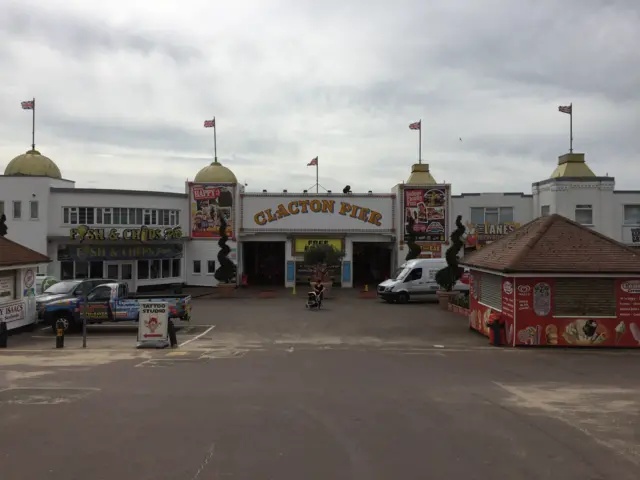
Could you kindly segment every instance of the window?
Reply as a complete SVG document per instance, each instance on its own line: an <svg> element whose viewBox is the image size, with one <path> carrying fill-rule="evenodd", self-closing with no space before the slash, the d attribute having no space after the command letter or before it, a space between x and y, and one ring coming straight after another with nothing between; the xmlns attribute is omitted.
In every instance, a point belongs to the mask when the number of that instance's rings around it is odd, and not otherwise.
<svg viewBox="0 0 640 480"><path fill-rule="evenodd" d="M13 204L13 219L21 219L21 201L14 201Z"/></svg>
<svg viewBox="0 0 640 480"><path fill-rule="evenodd" d="M38 219L38 201L30 201L30 219Z"/></svg>
<svg viewBox="0 0 640 480"><path fill-rule="evenodd" d="M160 278L160 270L161 266L160 261L159 259L155 259L150 261L150 277L151 279L155 279Z"/></svg>
<svg viewBox="0 0 640 480"><path fill-rule="evenodd" d="M575 221L580 224L585 225L593 225L593 214L592 205L576 205L575 212Z"/></svg>
<svg viewBox="0 0 640 480"><path fill-rule="evenodd" d="M210 274L214 274L216 269L216 265L215 261L211 260L208 260L207 263L207 273Z"/></svg>
<svg viewBox="0 0 640 480"><path fill-rule="evenodd" d="M180 277L181 275L181 259L173 259L172 262L172 275L175 279L175 277Z"/></svg>
<svg viewBox="0 0 640 480"><path fill-rule="evenodd" d="M162 262L162 278L170 278L171 276L171 261L168 259L163 259Z"/></svg>
<svg viewBox="0 0 640 480"><path fill-rule="evenodd" d="M502 224L514 221L513 207L472 207L471 210L470 220L472 224L480 224L484 223L495 224Z"/></svg>
<svg viewBox="0 0 640 480"><path fill-rule="evenodd" d="M555 292L553 300L554 306L554 316L567 317L616 317L615 279L589 278L556 278L555 283Z"/></svg>
<svg viewBox="0 0 640 480"><path fill-rule="evenodd" d="M11 270L7 271L0 271L0 304L8 302L16 298L16 270Z"/></svg>
<svg viewBox="0 0 640 480"><path fill-rule="evenodd" d="M624 225L640 225L640 205L624 205Z"/></svg>
<svg viewBox="0 0 640 480"><path fill-rule="evenodd" d="M4 203L3 201L0 201L0 216L4 214L5 214Z"/></svg>
<svg viewBox="0 0 640 480"><path fill-rule="evenodd" d="M61 266L61 280L70 280L74 278L74 262L72 261L62 261L60 262Z"/></svg>
<svg viewBox="0 0 640 480"><path fill-rule="evenodd" d="M179 225L179 210L112 207L63 207L63 224L75 224L122 225L137 225L158 226L175 226Z"/></svg>
<svg viewBox="0 0 640 480"><path fill-rule="evenodd" d="M89 262L75 262L75 267L74 278L79 279L85 279L89 278Z"/></svg>
<svg viewBox="0 0 640 480"><path fill-rule="evenodd" d="M200 274L201 272L201 264L200 260L194 260L193 263L193 274Z"/></svg>
<svg viewBox="0 0 640 480"><path fill-rule="evenodd" d="M138 269L137 278L140 279L148 279L149 277L149 261L147 260L138 260Z"/></svg>
<svg viewBox="0 0 640 480"><path fill-rule="evenodd" d="M111 296L111 288L107 286L102 287L98 287L89 294L87 298L88 301L103 301L110 300Z"/></svg>
<svg viewBox="0 0 640 480"><path fill-rule="evenodd" d="M495 275L485 273L481 273L478 279L474 273L474 279L478 281L479 292L478 297L479 302L496 310L502 311L502 277Z"/></svg>
<svg viewBox="0 0 640 480"><path fill-rule="evenodd" d="M542 206L541 207L541 216L548 216L550 213L550 206L548 205L544 205Z"/></svg>
<svg viewBox="0 0 640 480"><path fill-rule="evenodd" d="M92 261L89 265L89 278L96 279L100 279L104 278L104 271L103 267L104 265L102 261Z"/></svg>

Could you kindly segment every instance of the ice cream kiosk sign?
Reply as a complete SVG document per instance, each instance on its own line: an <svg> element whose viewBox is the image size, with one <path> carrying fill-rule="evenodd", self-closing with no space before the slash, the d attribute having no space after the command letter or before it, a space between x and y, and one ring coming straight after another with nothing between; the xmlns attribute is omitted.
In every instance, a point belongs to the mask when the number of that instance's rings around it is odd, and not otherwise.
<svg viewBox="0 0 640 480"><path fill-rule="evenodd" d="M502 282L501 316L505 326L505 334L507 345L514 346L535 346L540 345L565 347L569 346L610 347L640 347L640 279L616 279L616 315L607 317L599 316L572 317L556 316L554 310L555 283L554 278L503 277ZM489 331L487 322L494 309L479 302L474 289L470 298L470 327L488 336Z"/></svg>

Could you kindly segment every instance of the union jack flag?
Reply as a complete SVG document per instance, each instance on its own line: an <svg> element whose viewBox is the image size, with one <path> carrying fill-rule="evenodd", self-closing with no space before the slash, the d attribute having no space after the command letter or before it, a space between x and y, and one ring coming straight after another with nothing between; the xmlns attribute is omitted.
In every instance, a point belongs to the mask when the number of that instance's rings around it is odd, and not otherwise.
<svg viewBox="0 0 640 480"><path fill-rule="evenodd" d="M308 166L317 166L318 164L318 157L314 157L307 165Z"/></svg>
<svg viewBox="0 0 640 480"><path fill-rule="evenodd" d="M420 130L421 128L421 120L417 122L415 122L410 124L409 127L412 130Z"/></svg>
<svg viewBox="0 0 640 480"><path fill-rule="evenodd" d="M34 100L29 100L27 101L22 101L21 104L22 109L27 110L33 110L35 106L35 104Z"/></svg>
<svg viewBox="0 0 640 480"><path fill-rule="evenodd" d="M558 109L559 112L572 115L572 105L568 105L570 106L559 106Z"/></svg>
<svg viewBox="0 0 640 480"><path fill-rule="evenodd" d="M204 128L215 128L215 118L212 120L205 120L204 123Z"/></svg>

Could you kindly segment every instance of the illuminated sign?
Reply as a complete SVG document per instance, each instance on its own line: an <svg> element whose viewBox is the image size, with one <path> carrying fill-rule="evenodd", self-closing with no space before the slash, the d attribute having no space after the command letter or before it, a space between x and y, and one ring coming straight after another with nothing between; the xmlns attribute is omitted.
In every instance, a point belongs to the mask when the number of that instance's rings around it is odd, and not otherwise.
<svg viewBox="0 0 640 480"><path fill-rule="evenodd" d="M319 245L330 245L335 249L341 251L343 250L343 243L342 239L308 239L296 238L294 242L294 248L296 253L303 253L312 247Z"/></svg>
<svg viewBox="0 0 640 480"><path fill-rule="evenodd" d="M274 209L269 208L259 212L254 215L254 220L255 224L262 226L286 217L304 214L316 213L319 214L336 214L351 218L377 226L381 226L382 214L377 211L351 203L342 201L336 207L336 201L327 199L295 200L288 202L288 204L281 203Z"/></svg>
<svg viewBox="0 0 640 480"><path fill-rule="evenodd" d="M77 240L81 243L85 241L138 241L142 242L158 240L170 240L182 238L182 231L180 227L158 228L152 228L145 226L134 228L129 228L120 230L115 228L93 228L86 225L81 225L70 230L70 240Z"/></svg>

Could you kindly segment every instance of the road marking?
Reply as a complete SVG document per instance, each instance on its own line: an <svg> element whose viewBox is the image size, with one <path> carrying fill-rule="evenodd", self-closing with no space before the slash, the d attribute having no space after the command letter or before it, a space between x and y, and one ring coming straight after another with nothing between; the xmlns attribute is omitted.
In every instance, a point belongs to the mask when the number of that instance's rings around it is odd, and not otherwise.
<svg viewBox="0 0 640 480"><path fill-rule="evenodd" d="M188 352L181 351L183 352L170 352L166 354L167 357L172 356L183 356L188 354Z"/></svg>
<svg viewBox="0 0 640 480"><path fill-rule="evenodd" d="M444 345L433 345L433 347L438 348L445 348Z"/></svg>
<svg viewBox="0 0 640 480"><path fill-rule="evenodd" d="M197 340L205 335L215 328L215 325L213 325L200 334L178 345L181 347L186 345L196 340Z"/></svg>

